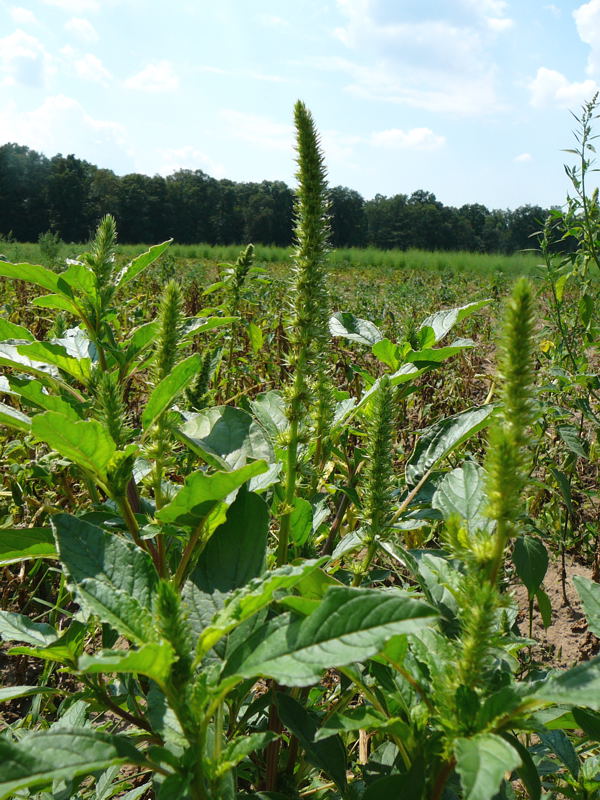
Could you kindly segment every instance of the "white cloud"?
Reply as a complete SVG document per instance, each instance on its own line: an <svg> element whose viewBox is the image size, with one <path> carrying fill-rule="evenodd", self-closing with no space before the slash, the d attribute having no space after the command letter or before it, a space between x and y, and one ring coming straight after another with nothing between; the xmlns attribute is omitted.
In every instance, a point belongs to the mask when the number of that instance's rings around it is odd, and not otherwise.
<svg viewBox="0 0 600 800"><path fill-rule="evenodd" d="M50 155L60 152L65 153L75 153L78 157L87 159L97 164L114 163L119 161L124 165L131 159L125 129L117 122L96 119L89 115L80 103L74 99L63 95L55 95L47 98L37 109L27 112L18 111L15 105L2 108L0 115L0 141L14 141Z"/></svg>
<svg viewBox="0 0 600 800"><path fill-rule="evenodd" d="M43 0L44 4L59 8L66 12L77 15L81 15L87 12L94 12L100 9L100 3L96 0Z"/></svg>
<svg viewBox="0 0 600 800"><path fill-rule="evenodd" d="M97 41L99 37L94 27L87 19L79 17L73 17L66 22L64 27L67 31L75 36L79 41L87 43L93 43Z"/></svg>
<svg viewBox="0 0 600 800"><path fill-rule="evenodd" d="M289 27L290 23L286 20L281 17L274 15L264 14L259 15L259 20L264 26L271 27Z"/></svg>
<svg viewBox="0 0 600 800"><path fill-rule="evenodd" d="M445 137L434 133L430 128L423 127L408 130L396 129L390 129L373 133L371 137L371 142L374 146L395 149L430 150L438 149L444 145L446 141Z"/></svg>
<svg viewBox="0 0 600 800"><path fill-rule="evenodd" d="M42 87L53 70L53 63L51 57L40 40L17 28L12 34L0 39L0 85L11 86L19 84L32 87Z"/></svg>
<svg viewBox="0 0 600 800"><path fill-rule="evenodd" d="M530 104L536 108L552 107L567 108L571 109L579 106L591 98L598 88L595 81L591 79L580 82L570 82L562 73L540 66L535 77L529 84L530 94Z"/></svg>
<svg viewBox="0 0 600 800"><path fill-rule="evenodd" d="M124 81L127 88L150 92L171 92L179 89L179 79L170 61L162 60L148 64L143 70Z"/></svg>
<svg viewBox="0 0 600 800"><path fill-rule="evenodd" d="M506 18L488 17L486 20L488 26L492 31L500 33L506 31L510 29L514 26L514 22L511 18Z"/></svg>
<svg viewBox="0 0 600 800"><path fill-rule="evenodd" d="M264 116L228 109L222 109L219 113L219 117L226 123L232 136L252 143L266 149L282 150L288 152L292 149L293 141L293 126L276 122Z"/></svg>
<svg viewBox="0 0 600 800"><path fill-rule="evenodd" d="M200 169L207 172L213 177L220 178L225 176L225 169L222 164L214 161L204 153L191 145L189 145L179 148L172 148L160 150L158 156L160 161L159 174L166 176L181 169ZM148 173L153 171L151 168Z"/></svg>
<svg viewBox="0 0 600 800"><path fill-rule="evenodd" d="M97 83L103 86L108 86L112 79L112 75L104 66L99 58L92 54L88 53L74 61L74 66L76 73L80 79Z"/></svg>
<svg viewBox="0 0 600 800"><path fill-rule="evenodd" d="M513 160L518 163L523 163L530 162L533 158L531 154L526 152L525 152L516 156Z"/></svg>
<svg viewBox="0 0 600 800"><path fill-rule="evenodd" d="M578 33L582 41L590 46L591 50L588 58L587 71L588 75L596 78L600 77L600 0L589 0L591 1L578 7L573 13Z"/></svg>
<svg viewBox="0 0 600 800"><path fill-rule="evenodd" d="M352 60L336 58L320 59L321 63L348 73L351 79L348 90L361 96L401 103L430 110L463 113L482 113L499 107L495 90L496 69L484 45L490 29L507 29L511 23L503 14L506 4L497 0L462 0L455 4L437 4L431 7L431 16L423 18L417 4L411 4L413 16L398 5L386 6L386 15L375 0L337 0L338 6L346 20L344 25L335 29L332 33L354 53ZM459 11L454 19L448 8L450 5Z"/></svg>
<svg viewBox="0 0 600 800"><path fill-rule="evenodd" d="M10 14L11 18L15 24L20 25L35 24L37 21L35 14L31 10L21 7L12 7L10 10Z"/></svg>

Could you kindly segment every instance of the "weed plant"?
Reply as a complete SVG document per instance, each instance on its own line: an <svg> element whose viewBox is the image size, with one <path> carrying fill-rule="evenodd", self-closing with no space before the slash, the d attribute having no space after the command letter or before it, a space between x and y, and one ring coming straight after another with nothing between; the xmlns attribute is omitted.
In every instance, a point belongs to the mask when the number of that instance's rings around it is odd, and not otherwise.
<svg viewBox="0 0 600 800"><path fill-rule="evenodd" d="M186 278L179 258L208 259L216 253L181 248L170 261L168 240L136 256L117 245L114 219L105 217L86 253L55 269L21 261L0 263L5 280L0 336L3 495L0 562L21 586L6 597L0 623L9 669L0 697L8 711L0 738L0 798L98 800L109 797L208 800L301 798L460 800L546 796L597 797L600 787L600 662L595 659L558 672L520 658L532 642L519 634L508 577L524 583L530 602L549 612L543 581L548 557L540 522L549 516L538 493L559 491L572 523L577 470L549 460L548 431L555 431L571 454L579 447L592 462L597 379L591 349L597 342L597 304L592 296L597 198L587 196L584 184L594 103L583 114L575 197L552 230L578 241L567 257L542 244L551 299L544 332L535 322L537 298L524 278L506 295L506 276L461 273L446 253L409 265L393 252L348 269L343 254L328 255L326 174L313 120L302 102L294 108L298 143L297 243L290 270L254 268L268 260L247 247ZM600 585L581 578L575 582L592 632L600 633ZM489 368L491 331L502 316L496 371ZM360 290L371 269L380 277L373 291ZM13 679L18 658L31 667L25 679ZM563 291L571 275L579 279L572 296ZM353 291L336 278L351 270ZM429 305L444 287L443 310Z"/></svg>

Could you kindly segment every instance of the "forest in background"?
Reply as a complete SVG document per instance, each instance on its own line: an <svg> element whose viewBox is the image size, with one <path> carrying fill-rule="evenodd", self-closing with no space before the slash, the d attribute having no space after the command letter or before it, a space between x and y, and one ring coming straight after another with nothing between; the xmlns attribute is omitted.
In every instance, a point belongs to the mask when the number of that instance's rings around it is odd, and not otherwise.
<svg viewBox="0 0 600 800"><path fill-rule="evenodd" d="M179 243L232 244L250 242L286 247L293 242L293 190L282 181L242 182L213 178L201 170L181 169L166 177L134 173L121 176L71 155L48 157L27 147L10 142L0 147L0 236L30 243L49 230L67 242L87 242L102 217L109 212L116 218L121 242L130 243L157 241L172 237ZM333 247L365 247L510 253L533 246L531 236L539 230L550 210L525 204L514 210L489 209L478 202L457 207L446 206L430 192L422 190L388 197L378 194L368 201L351 188L335 185L329 191Z"/></svg>

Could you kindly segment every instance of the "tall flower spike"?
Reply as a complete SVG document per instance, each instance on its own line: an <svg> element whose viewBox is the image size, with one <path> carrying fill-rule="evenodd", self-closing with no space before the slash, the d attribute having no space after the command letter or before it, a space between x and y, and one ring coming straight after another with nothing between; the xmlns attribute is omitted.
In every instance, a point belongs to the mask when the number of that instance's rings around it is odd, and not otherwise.
<svg viewBox="0 0 600 800"><path fill-rule="evenodd" d="M296 248L294 258L294 283L292 295L292 317L289 333L291 347L290 366L293 372L293 381L287 392L287 416L290 422L287 453L284 501L282 507L277 563L282 566L287 559L290 518L295 496L298 467L298 447L301 439L300 426L304 418L309 415L315 381L319 386L319 374L322 369L325 346L329 339L329 305L326 285L325 262L329 235L326 173L317 133L311 114L302 102L298 101L295 106L295 121L297 136L298 189L295 210L295 224Z"/></svg>
<svg viewBox="0 0 600 800"><path fill-rule="evenodd" d="M522 507L521 495L527 482L529 457L526 432L533 419L533 381L532 358L534 334L533 303L531 288L525 279L521 279L516 285L507 304L502 339L501 337L499 371L502 388L502 408L498 418L490 433L486 467L488 475L487 491L489 503L487 512L489 517L496 521L495 546L489 574L495 579L500 571L505 545L515 533L515 526Z"/></svg>
<svg viewBox="0 0 600 800"><path fill-rule="evenodd" d="M171 281L165 286L159 312L159 332L156 347L156 357L154 373L154 377L157 383L169 374L174 366L177 355L177 347L182 319L182 300L181 291L176 281Z"/></svg>

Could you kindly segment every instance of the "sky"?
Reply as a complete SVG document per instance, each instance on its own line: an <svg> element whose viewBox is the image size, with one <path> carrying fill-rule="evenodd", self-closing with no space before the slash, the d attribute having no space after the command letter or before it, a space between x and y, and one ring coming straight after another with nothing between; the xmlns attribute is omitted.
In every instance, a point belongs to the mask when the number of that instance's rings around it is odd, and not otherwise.
<svg viewBox="0 0 600 800"><path fill-rule="evenodd" d="M122 175L133 172L167 175L178 169L200 169L215 177L243 181L280 180L295 185L293 106L298 98L308 104L320 133L331 185L349 186L368 198L425 189L448 206L479 202L490 208L514 208L523 204L562 205L569 187L562 164L574 161L563 149L573 147L574 114L594 95L600 83L600 0L582 2L528 0L112 0L5 0L0 0L0 143L17 142L50 156L70 153Z"/></svg>

